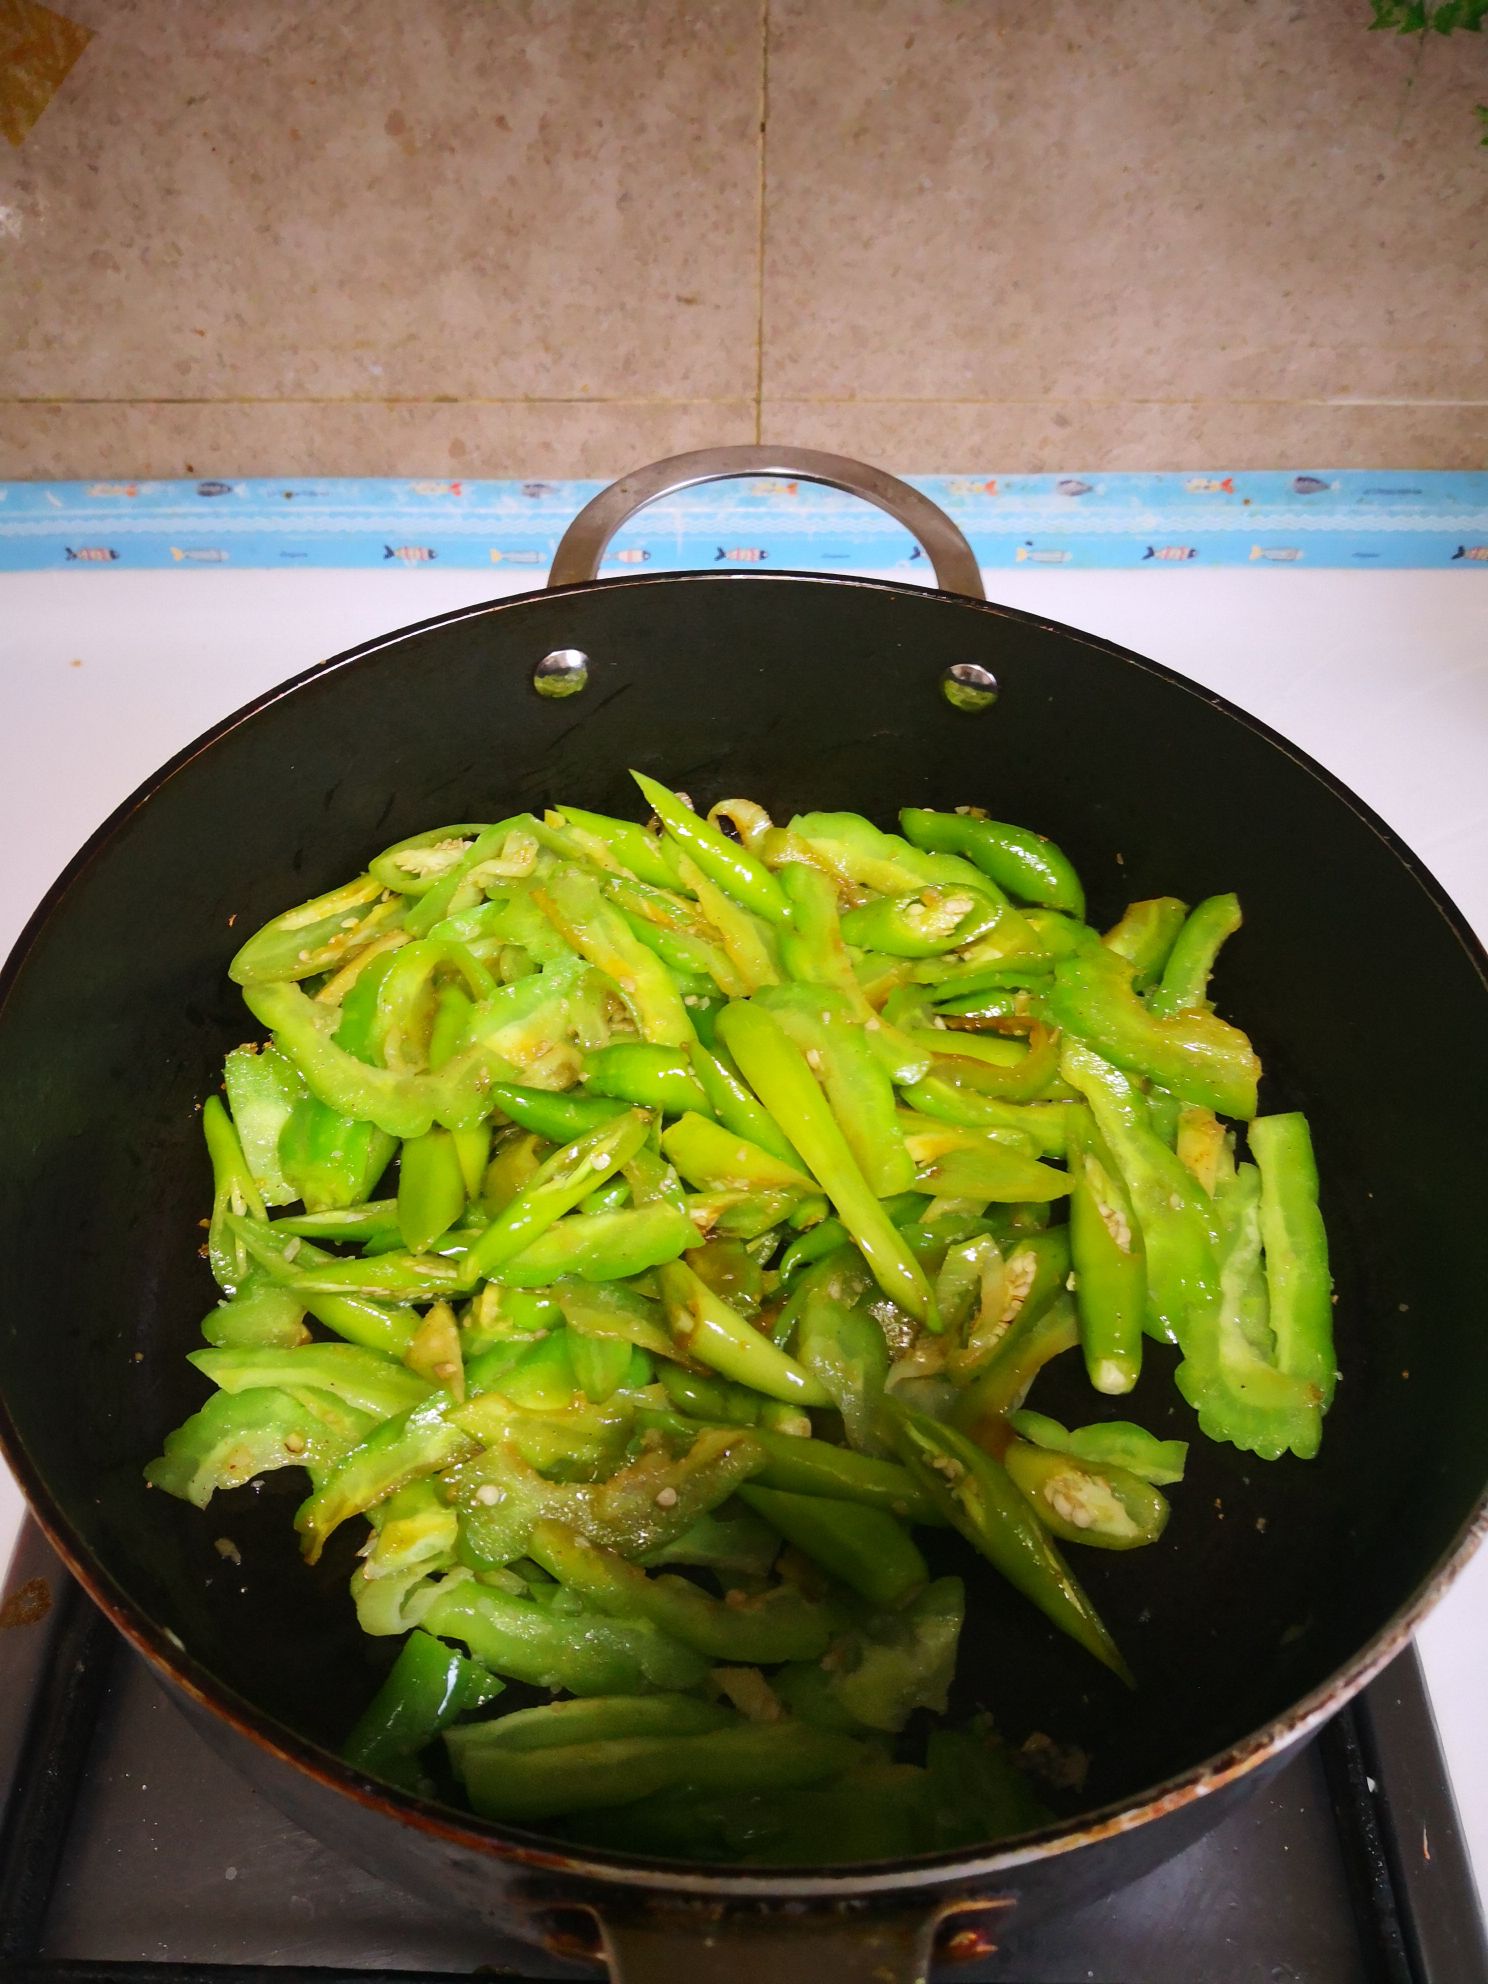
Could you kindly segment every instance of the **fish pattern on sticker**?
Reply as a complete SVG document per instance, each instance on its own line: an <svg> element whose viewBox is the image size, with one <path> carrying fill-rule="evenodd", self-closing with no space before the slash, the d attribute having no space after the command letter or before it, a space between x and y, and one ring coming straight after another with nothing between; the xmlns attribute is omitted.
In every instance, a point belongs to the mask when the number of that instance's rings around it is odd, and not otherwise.
<svg viewBox="0 0 1488 1984"><path fill-rule="evenodd" d="M768 550L762 547L735 546L731 547L719 546L716 551L714 562L727 562L747 564L764 562L768 557Z"/></svg>
<svg viewBox="0 0 1488 1984"><path fill-rule="evenodd" d="M1149 545L1143 553L1143 561L1180 562L1194 559L1198 556L1197 547L1177 545L1154 546Z"/></svg>
<svg viewBox="0 0 1488 1984"><path fill-rule="evenodd" d="M196 485L196 493L200 498L213 498L236 493L236 486L228 481L210 480L199 481Z"/></svg>
<svg viewBox="0 0 1488 1984"><path fill-rule="evenodd" d="M1250 562L1260 561L1279 562L1297 562L1303 559L1304 553L1300 547L1278 547L1253 545L1250 554Z"/></svg>
<svg viewBox="0 0 1488 1984"><path fill-rule="evenodd" d="M948 478L947 489L949 495L956 498L971 498L983 496L997 496L999 492L999 481L996 477L981 479L962 477Z"/></svg>
<svg viewBox="0 0 1488 1984"><path fill-rule="evenodd" d="M1031 545L1020 545L1014 554L1017 563L1062 564L1071 562L1073 555L1072 550L1061 548L1037 548Z"/></svg>
<svg viewBox="0 0 1488 1984"><path fill-rule="evenodd" d="M1475 562L1488 562L1488 544L1470 545L1459 545L1452 555L1452 562L1464 561Z"/></svg>
<svg viewBox="0 0 1488 1984"><path fill-rule="evenodd" d="M1299 474L1292 478L1291 487L1294 493L1304 496L1316 495L1328 492L1336 488L1336 484L1312 474Z"/></svg>
<svg viewBox="0 0 1488 1984"><path fill-rule="evenodd" d="M169 551L172 559L175 563L187 562L219 564L229 562L230 554L226 549L214 548L183 548L172 546Z"/></svg>
<svg viewBox="0 0 1488 1984"><path fill-rule="evenodd" d="M1058 495L1068 498L1076 498L1091 494L1096 486L1078 477L1063 477L1056 481L1055 490Z"/></svg>
<svg viewBox="0 0 1488 1984"><path fill-rule="evenodd" d="M425 498L460 498L464 493L464 484L459 481L437 481L421 480L412 482L410 486L412 493Z"/></svg>
<svg viewBox="0 0 1488 1984"><path fill-rule="evenodd" d="M67 546L65 550L66 561L76 563L106 563L118 561L121 556L117 549L94 546L75 547Z"/></svg>
<svg viewBox="0 0 1488 1984"><path fill-rule="evenodd" d="M644 546L627 546L606 554L606 558L623 565L632 566L644 564L650 560L652 554L649 548Z"/></svg>
<svg viewBox="0 0 1488 1984"><path fill-rule="evenodd" d="M135 483L119 483L101 482L88 485L88 496L96 498L135 498L139 492L139 485Z"/></svg>
<svg viewBox="0 0 1488 1984"><path fill-rule="evenodd" d="M528 565L536 565L548 562L543 553L534 549L505 550L493 547L489 552L490 562L494 564L504 563ZM437 555L431 550L427 555L431 558Z"/></svg>
<svg viewBox="0 0 1488 1984"><path fill-rule="evenodd" d="M1187 478L1184 486L1186 492L1192 494L1234 494L1234 480L1232 476L1223 478L1200 476Z"/></svg>
<svg viewBox="0 0 1488 1984"><path fill-rule="evenodd" d="M384 545L383 560L396 559L410 566L435 561L439 555L433 547L406 544L397 546Z"/></svg>

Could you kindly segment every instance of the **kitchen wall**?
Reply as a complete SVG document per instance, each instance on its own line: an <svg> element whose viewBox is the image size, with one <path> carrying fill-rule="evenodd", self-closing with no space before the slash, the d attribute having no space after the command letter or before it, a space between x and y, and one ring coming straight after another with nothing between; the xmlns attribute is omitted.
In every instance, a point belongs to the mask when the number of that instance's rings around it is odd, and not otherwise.
<svg viewBox="0 0 1488 1984"><path fill-rule="evenodd" d="M1407 39L1367 32L1368 0L672 0L57 0L0 0L0 299L0 478L251 473L601 474L708 440L797 439L916 469L1281 465L1483 466L1488 460L1488 161L1472 106L1488 101L1488 35Z"/></svg>

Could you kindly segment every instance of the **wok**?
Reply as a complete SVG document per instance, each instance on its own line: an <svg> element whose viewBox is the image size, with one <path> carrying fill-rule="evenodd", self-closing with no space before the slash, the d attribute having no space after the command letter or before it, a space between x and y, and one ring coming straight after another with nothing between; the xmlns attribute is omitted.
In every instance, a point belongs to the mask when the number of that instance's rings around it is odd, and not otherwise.
<svg viewBox="0 0 1488 1984"><path fill-rule="evenodd" d="M366 644L265 695L178 755L103 825L47 895L0 979L0 1193L11 1235L0 1303L0 1441L38 1516L76 1575L222 1750L299 1822L385 1874L569 1951L589 1949L634 1974L746 1977L765 1954L802 1976L921 1976L933 1923L968 1908L1027 1919L1107 1890L1181 1848L1391 1657L1464 1561L1486 1522L1488 1358L1475 1247L1482 1170L1463 1151L1488 1114L1486 961L1459 912L1381 821L1314 763L1264 726L1178 675L1095 637L985 602L972 552L952 523L903 483L832 456L748 447L677 457L598 496L564 538L549 591L458 611ZM628 765L651 770L701 804L742 792L783 817L799 806L862 808L890 825L897 806L979 802L1057 838L1083 873L1097 923L1143 895L1239 891L1248 921L1222 963L1221 1003L1251 1030L1267 1068L1266 1107L1304 1107L1313 1125L1335 1258L1342 1382L1317 1461L1265 1463L1196 1437L1165 1540L1134 1558L1084 1552L1079 1569L1141 1682L1130 1694L975 1563L954 1708L988 1707L1014 1744L1036 1730L1089 1751L1090 1778L1055 1827L985 1851L821 1871L700 1868L575 1848L391 1792L348 1771L333 1752L389 1655L359 1634L345 1590L354 1538L307 1571L289 1525L299 1481L282 1473L198 1512L145 1489L140 1466L202 1396L185 1358L211 1294L197 1251L208 1185L196 1111L229 1048L252 1031L224 968L243 932L355 871L373 850L443 819L494 818L553 799L633 812ZM603 545L626 514L669 489L737 474L778 474L848 488L894 512L927 551L941 588L752 570L594 580ZM1151 1351L1132 1414L1162 1435L1192 1431L1162 1351ZM1056 1364L1039 1384L1041 1409L1089 1417L1082 1378ZM972 710L946 700L947 671L974 692ZM241 1569L213 1548L224 1534L239 1546Z"/></svg>

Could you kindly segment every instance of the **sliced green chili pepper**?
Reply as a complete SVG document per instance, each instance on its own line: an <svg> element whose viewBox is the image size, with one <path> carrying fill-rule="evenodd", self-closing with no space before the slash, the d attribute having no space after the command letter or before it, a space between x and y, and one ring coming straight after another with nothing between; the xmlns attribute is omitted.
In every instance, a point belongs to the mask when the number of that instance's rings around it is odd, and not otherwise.
<svg viewBox="0 0 1488 1984"><path fill-rule="evenodd" d="M571 1275L594 1281L626 1279L673 1260L698 1241L698 1230L688 1212L662 1200L628 1209L594 1214L573 1213L555 1223L493 1272L509 1287L545 1287Z"/></svg>
<svg viewBox="0 0 1488 1984"><path fill-rule="evenodd" d="M1132 966L1134 987L1143 992L1157 983L1188 913L1188 906L1176 897L1163 897L1130 903L1118 923L1105 933L1102 942Z"/></svg>
<svg viewBox="0 0 1488 1984"><path fill-rule="evenodd" d="M417 1756L452 1721L485 1705L502 1691L503 1684L486 1670L419 1629L410 1634L377 1694L358 1720L342 1748L342 1758L354 1768L410 1791L418 1786Z"/></svg>
<svg viewBox="0 0 1488 1984"><path fill-rule="evenodd" d="M780 982L773 926L732 901L726 892L712 883L696 862L684 855L679 859L679 874L683 885L691 891L712 930L716 931L743 996L765 985Z"/></svg>
<svg viewBox="0 0 1488 1984"><path fill-rule="evenodd" d="M700 1115L689 1112L680 1116L661 1136L661 1149L683 1178L698 1188L814 1193L815 1181L793 1164L784 1163L772 1154Z"/></svg>
<svg viewBox="0 0 1488 1984"><path fill-rule="evenodd" d="M695 1037L691 1020L666 967L632 933L617 909L605 899L593 877L578 868L559 866L533 892L534 899L567 942L588 961L613 979L644 1040L673 1047L688 1047Z"/></svg>
<svg viewBox="0 0 1488 1984"><path fill-rule="evenodd" d="M848 812L817 812L793 817L789 828L818 850L831 868L879 894L891 897L909 894L928 884L964 888L980 894L994 893L984 873L973 864L954 855L921 850L902 837L881 831L859 814Z"/></svg>
<svg viewBox="0 0 1488 1984"><path fill-rule="evenodd" d="M693 1068L708 1099L708 1113L723 1126L770 1153L789 1166L799 1167L800 1159L769 1113L749 1091L726 1051L717 1045L711 1048L699 1045L689 1050Z"/></svg>
<svg viewBox="0 0 1488 1984"><path fill-rule="evenodd" d="M705 1117L713 1113L684 1051L666 1046L632 1041L615 1043L586 1056L585 1083L588 1094L621 1099L633 1104L675 1115L691 1110Z"/></svg>
<svg viewBox="0 0 1488 1984"><path fill-rule="evenodd" d="M705 1284L685 1263L676 1260L660 1268L659 1279L673 1335L688 1356L725 1376L764 1394L798 1406L829 1405L830 1395L814 1376L753 1327Z"/></svg>
<svg viewBox="0 0 1488 1984"><path fill-rule="evenodd" d="M795 1350L802 1365L813 1374L841 1414L849 1443L862 1451L881 1452L875 1429L889 1371L890 1355L883 1328L873 1317L841 1300L835 1292L836 1273L830 1261L813 1270L801 1292Z"/></svg>
<svg viewBox="0 0 1488 1984"><path fill-rule="evenodd" d="M1070 1151L1070 1244L1082 1347L1088 1374L1095 1389L1110 1396L1130 1391L1139 1377L1147 1296L1145 1250L1129 1195L1113 1165L1106 1161L1090 1127L1080 1126Z"/></svg>
<svg viewBox="0 0 1488 1984"><path fill-rule="evenodd" d="M625 1102L606 1097L556 1093L544 1090L506 1084L493 1084L487 1092L494 1107L516 1124L553 1143L566 1144L627 1112Z"/></svg>
<svg viewBox="0 0 1488 1984"><path fill-rule="evenodd" d="M533 1527L528 1554L566 1587L579 1593L589 1607L612 1617L645 1619L669 1637L711 1659L749 1663L819 1658L832 1638L832 1614L785 1582L752 1597L741 1592L730 1603L711 1597L686 1580L671 1575L652 1576L617 1553L598 1547L577 1531L544 1520Z"/></svg>
<svg viewBox="0 0 1488 1984"><path fill-rule="evenodd" d="M233 1394L262 1387L306 1387L328 1391L348 1405L381 1421L417 1406L429 1397L432 1387L414 1373L375 1351L345 1343L313 1343L291 1349L212 1349L190 1353L189 1361L222 1390Z"/></svg>
<svg viewBox="0 0 1488 1984"><path fill-rule="evenodd" d="M262 1222L266 1209L247 1164L234 1126L220 1099L212 1095L202 1106L202 1126L213 1173L213 1202L208 1235L208 1256L215 1280L231 1295L248 1275L248 1260L240 1235L230 1222L237 1216L251 1213Z"/></svg>
<svg viewBox="0 0 1488 1984"><path fill-rule="evenodd" d="M789 906L778 881L758 858L699 815L662 784L634 770L631 775L669 835L707 877L744 906L774 925L789 921Z"/></svg>
<svg viewBox="0 0 1488 1984"><path fill-rule="evenodd" d="M1232 892L1207 898L1195 907L1180 930L1164 966L1161 982L1148 1001L1151 1011L1162 1017L1194 1009L1206 1009L1208 985L1219 950L1228 937L1239 929L1243 920L1239 900Z"/></svg>
<svg viewBox="0 0 1488 1984"><path fill-rule="evenodd" d="M414 897L423 896L459 864L474 840L489 829L488 824L465 823L426 831L394 844L369 863L369 874L383 889Z"/></svg>
<svg viewBox="0 0 1488 1984"><path fill-rule="evenodd" d="M683 1787L700 1794L776 1792L831 1776L861 1760L862 1747L851 1738L784 1722L773 1724L744 1722L694 1734L629 1737L546 1749L538 1756L490 1745L458 1758L473 1809L489 1818L522 1821L610 1806L629 1806L641 1798Z"/></svg>
<svg viewBox="0 0 1488 1984"><path fill-rule="evenodd" d="M286 1349L308 1340L309 1332L302 1323L305 1311L302 1301L286 1288L275 1283L261 1270L252 1266L232 1297L209 1312L202 1322L202 1336L212 1346L222 1348L267 1348Z"/></svg>
<svg viewBox="0 0 1488 1984"><path fill-rule="evenodd" d="M279 1140L297 1101L303 1094L303 1083L290 1062L273 1047L240 1046L227 1055L224 1065L224 1084L233 1121L248 1168L265 1204L274 1207L291 1202L300 1195L285 1175L279 1156Z"/></svg>
<svg viewBox="0 0 1488 1984"><path fill-rule="evenodd" d="M1296 1112L1255 1119L1247 1136L1261 1176L1260 1217L1277 1366L1284 1373L1316 1388L1325 1412L1331 1403L1337 1380L1332 1321L1332 1297L1326 1233L1318 1204L1318 1176L1307 1118Z"/></svg>
<svg viewBox="0 0 1488 1984"><path fill-rule="evenodd" d="M408 1311L390 1307L358 1294L297 1291L297 1298L316 1320L347 1341L400 1358L416 1333L417 1321ZM248 1216L228 1215L231 1229L246 1251L277 1283L294 1285L306 1268L331 1264L333 1257L310 1242Z"/></svg>
<svg viewBox="0 0 1488 1984"><path fill-rule="evenodd" d="M452 1572L445 1578L423 1616L426 1631L461 1642L483 1666L536 1687L561 1688L578 1695L624 1694L690 1688L703 1680L707 1662L640 1619L613 1619L586 1611L575 1617L528 1598L519 1598L475 1582L469 1573ZM559 1752L544 1752L538 1768L548 1771Z"/></svg>
<svg viewBox="0 0 1488 1984"><path fill-rule="evenodd" d="M1099 1131L1116 1164L1129 1195L1145 1248L1149 1310L1164 1334L1181 1345L1188 1320L1213 1313L1219 1293L1211 1211L1186 1169L1149 1126L1143 1099L1130 1078L1083 1046L1067 1041L1063 1061L1066 1076L1085 1094Z"/></svg>
<svg viewBox="0 0 1488 1984"><path fill-rule="evenodd" d="M229 975L241 986L302 979L336 967L371 937L401 922L405 906L399 901L379 903L383 885L370 876L364 876L279 915L248 939L229 964Z"/></svg>
<svg viewBox="0 0 1488 1984"><path fill-rule="evenodd" d="M1132 1422L1110 1421L1070 1430L1051 1418L1030 1410L1017 1410L1008 1414L1010 1424L1025 1441L1054 1451L1068 1453L1097 1467L1114 1466L1157 1486L1175 1483L1183 1478L1188 1450L1186 1441L1162 1440Z"/></svg>
<svg viewBox="0 0 1488 1984"><path fill-rule="evenodd" d="M633 1110L584 1132L548 1158L473 1243L464 1263L466 1287L492 1275L519 1256L537 1238L633 1157L645 1140L651 1121L642 1111Z"/></svg>
<svg viewBox="0 0 1488 1984"><path fill-rule="evenodd" d="M1026 1597L1059 1628L1130 1685L1135 1685L1131 1672L1086 1595L1001 1464L962 1433L894 1403L889 1409L896 1448L921 1485L937 1502L948 1520Z"/></svg>
<svg viewBox="0 0 1488 1984"><path fill-rule="evenodd" d="M307 1562L316 1563L329 1536L345 1520L362 1513L409 1482L456 1463L474 1447L471 1438L448 1419L449 1395L435 1393L418 1406L379 1425L365 1440L346 1455L296 1513L295 1524Z"/></svg>
<svg viewBox="0 0 1488 1984"><path fill-rule="evenodd" d="M1045 1527L1062 1540L1112 1550L1127 1550L1157 1541L1166 1526L1170 1507L1158 1488L1125 1470L1108 1464L1099 1466L1069 1454L1015 1440L1005 1449L1002 1463Z"/></svg>
<svg viewBox="0 0 1488 1984"><path fill-rule="evenodd" d="M1041 1304L1027 1298L1005 1336L956 1401L951 1414L952 1422L992 1452L998 1451L1006 1437L1004 1416L1022 1401L1039 1371L1054 1357L1074 1348L1079 1340L1074 1306L1067 1296L1059 1295Z"/></svg>
<svg viewBox="0 0 1488 1984"><path fill-rule="evenodd" d="M427 936L440 921L478 903L482 885L476 876L496 871L516 880L532 873L539 847L533 830L537 823L529 812L484 827L454 863L408 909L404 925L413 937Z"/></svg>
<svg viewBox="0 0 1488 1984"><path fill-rule="evenodd" d="M805 1060L769 1013L742 1001L729 1007L719 1020L720 1033L750 1083L800 1153L864 1255L884 1291L919 1320L934 1328L930 1285L867 1184Z"/></svg>
<svg viewBox="0 0 1488 1984"><path fill-rule="evenodd" d="M847 912L841 923L842 937L850 945L902 958L922 958L942 955L986 933L1001 917L1004 905L989 897L952 886L929 884L906 896L881 897Z"/></svg>
<svg viewBox="0 0 1488 1984"><path fill-rule="evenodd" d="M1209 1012L1190 1009L1163 1019L1148 1011L1132 988L1130 968L1116 953L1099 948L1062 961L1057 968L1048 1006L1057 1023L1124 1071L1148 1076L1178 1097L1245 1120L1254 1116L1260 1066L1246 1035Z"/></svg>
<svg viewBox="0 0 1488 1984"><path fill-rule="evenodd" d="M1067 1153L1070 1126L1080 1106L1066 1102L1014 1104L961 1083L954 1074L938 1071L952 1067L952 1063L940 1063L937 1072L903 1089L903 1100L916 1112L951 1124L971 1128L1005 1128L1023 1132L1045 1156L1062 1157Z"/></svg>
<svg viewBox="0 0 1488 1984"><path fill-rule="evenodd" d="M898 1608L928 1582L928 1572L922 1555L899 1520L883 1511L818 1495L794 1495L746 1484L739 1492L739 1499L779 1530L788 1542L877 1607ZM744 1659L768 1659L766 1655L743 1655ZM806 1655L776 1656L786 1658L811 1657Z"/></svg>
<svg viewBox="0 0 1488 1984"><path fill-rule="evenodd" d="M893 1083L865 1028L852 1022L838 999L818 988L797 985L765 989L757 1003L773 1016L822 1080L831 1111L868 1186L880 1199L907 1190L913 1182L915 1165L905 1147L896 1117Z"/></svg>
<svg viewBox="0 0 1488 1984"><path fill-rule="evenodd" d="M334 1110L314 1095L303 1095L294 1103L279 1140L278 1153L285 1177L309 1212L357 1205L371 1195L396 1150L396 1140L370 1122L358 1122Z"/></svg>
<svg viewBox="0 0 1488 1984"><path fill-rule="evenodd" d="M258 1475L284 1467L302 1466L320 1474L334 1466L374 1424L368 1415L349 1414L340 1427L331 1427L289 1394L271 1389L252 1390L238 1397L221 1390L165 1439L163 1453L144 1469L146 1480L153 1486L204 1509L216 1490L239 1487Z"/></svg>
<svg viewBox="0 0 1488 1984"><path fill-rule="evenodd" d="M638 881L670 891L677 887L676 854L670 844L638 823L565 805L555 809L566 822L609 849Z"/></svg>
<svg viewBox="0 0 1488 1984"><path fill-rule="evenodd" d="M1084 891L1070 861L1054 843L1022 827L994 821L970 812L940 812L908 807L900 812L900 824L911 843L925 850L965 856L1011 896L1028 903L1084 918Z"/></svg>

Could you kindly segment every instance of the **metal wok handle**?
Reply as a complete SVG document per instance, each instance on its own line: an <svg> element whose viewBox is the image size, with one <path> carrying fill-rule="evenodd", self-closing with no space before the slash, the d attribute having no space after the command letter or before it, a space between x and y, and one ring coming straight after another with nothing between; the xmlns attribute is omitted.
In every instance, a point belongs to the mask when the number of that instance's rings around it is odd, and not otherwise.
<svg viewBox="0 0 1488 1984"><path fill-rule="evenodd" d="M683 489L741 477L782 476L828 486L862 498L890 514L912 534L924 550L942 590L981 599L985 597L980 570L967 538L946 513L907 483L871 465L826 452L765 445L737 445L698 450L680 454L631 472L597 494L571 523L558 546L549 577L549 586L589 582L596 578L604 550L619 527L644 506Z"/></svg>

